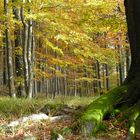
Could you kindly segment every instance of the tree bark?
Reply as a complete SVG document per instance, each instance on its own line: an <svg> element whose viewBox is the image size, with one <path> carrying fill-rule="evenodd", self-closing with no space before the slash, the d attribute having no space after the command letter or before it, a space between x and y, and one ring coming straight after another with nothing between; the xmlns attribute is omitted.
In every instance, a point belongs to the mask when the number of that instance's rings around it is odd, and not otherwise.
<svg viewBox="0 0 140 140"><path fill-rule="evenodd" d="M29 25L28 28L28 40L27 55L28 69L28 77L29 75L28 84L28 92L27 93L29 98L32 98L33 94L33 67L32 56L33 42L33 38L32 34L33 36L32 24L32 20L29 20L28 25Z"/></svg>
<svg viewBox="0 0 140 140"><path fill-rule="evenodd" d="M22 54L23 52L22 43L22 39L21 34L22 36L22 31L19 26L20 25L15 24L15 33L14 31L15 39L15 51L16 49L15 58L15 69L16 77L18 81L18 84L16 86L17 94L20 98L20 96L24 96L25 94L24 87L23 72L23 58ZM13 10L14 18L18 21L20 21L21 20L20 15L20 9L19 9L15 6L14 5ZM17 1L13 0L13 3Z"/></svg>
<svg viewBox="0 0 140 140"><path fill-rule="evenodd" d="M107 64L105 64L106 77L106 90L108 91L110 89L110 85L109 74L109 65Z"/></svg>
<svg viewBox="0 0 140 140"><path fill-rule="evenodd" d="M136 102L140 99L140 85L139 87L140 79L140 7L140 1L138 0L125 0L125 6L127 22L128 29L128 33L130 45L131 55L131 64L130 69L128 73L128 76L125 83L129 85L128 94L126 98L125 99L130 105L135 103Z"/></svg>
<svg viewBox="0 0 140 140"><path fill-rule="evenodd" d="M6 41L7 55L7 62L8 76L9 93L10 96L15 98L16 96L14 81L14 77L13 66L13 55L11 42L10 37L10 31L8 25L9 27L8 22L7 20L6 22L6 27L5 31ZM4 0L4 4L5 14L8 15L9 13L8 5L9 1L8 0Z"/></svg>
<svg viewBox="0 0 140 140"><path fill-rule="evenodd" d="M24 6L21 7L21 13L20 11L21 16L21 20L23 25L23 30L24 34L23 37L24 35L23 39L24 37L23 42L23 63L24 67L23 65L24 69L23 67L24 71L24 81L26 94L27 96L28 90L28 78L29 80L28 67L27 56L27 52L28 38L28 25L25 20L24 13ZM22 0L23 4L25 3L25 0Z"/></svg>
<svg viewBox="0 0 140 140"><path fill-rule="evenodd" d="M33 80L34 74L33 70L34 64L34 56L35 46L35 42L33 34L33 23L32 19L30 19L27 21L25 20L24 15L24 6L22 6L21 9L21 18L24 28L24 39L23 50L23 54L24 70L24 78L26 94L28 98L32 98L33 96L33 90L34 92L33 87L34 89L33 84ZM31 9L29 7L28 11L30 15L31 13ZM27 1L23 0L22 0L23 4ZM28 0L28 3L31 3L31 0Z"/></svg>

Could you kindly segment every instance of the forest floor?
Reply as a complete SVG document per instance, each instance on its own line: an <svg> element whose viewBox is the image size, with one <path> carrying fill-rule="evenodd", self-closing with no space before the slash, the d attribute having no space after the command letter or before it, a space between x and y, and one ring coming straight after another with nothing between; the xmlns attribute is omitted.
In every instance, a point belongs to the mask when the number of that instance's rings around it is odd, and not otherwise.
<svg viewBox="0 0 140 140"><path fill-rule="evenodd" d="M55 99L54 101L43 100L41 103L39 99L35 100L33 100L17 99L12 101L8 98L1 98L0 101L0 116L1 114L0 121L0 140L57 140L55 137L56 134L61 136L66 140L90 140L90 138L87 138L83 133L78 130L80 130L79 126L75 127L75 125L78 121L76 116L82 112L88 104L92 102L95 99L87 97L81 98L68 98L64 99L64 97L60 97L62 98ZM97 134L92 140L123 140L126 136L128 131L126 127L123 126L127 126L127 119L126 119L119 123L115 124L114 123L114 122L117 117L121 117L121 114L116 117L108 120L104 120L105 128L99 132ZM11 131L4 130L2 126L3 126L14 120L21 117L30 115L34 113L39 113L40 111L47 114L48 115L54 116L63 115L68 115L69 117L64 119L58 120L60 121L50 122L49 120L45 120L37 122L32 122L28 123L25 128L25 126L21 126L16 128ZM140 134L137 134L136 140L140 140ZM11 102L7 106L7 101L11 101ZM9 114L7 113L10 112Z"/></svg>
<svg viewBox="0 0 140 140"><path fill-rule="evenodd" d="M53 132L58 133L64 137L65 139L66 140L89 140L83 134L75 131L76 132L70 132L72 131L68 128L71 127L73 125L74 121L73 119L68 119L70 120L63 120L56 122L51 123L47 121L43 121L39 123L35 123L31 124L27 127L26 128L22 128L22 127L15 132L11 133L9 133L1 134L0 137L1 140L25 140L30 137L33 137L37 139L38 140L51 140L53 136ZM105 122L108 123L108 129L107 127L106 131L103 131L98 134L97 134L96 138L93 139L97 140L124 140L125 136L126 138L127 130L120 127L120 126L115 127L110 123L112 122ZM140 136L137 135L137 140L140 140ZM55 138L53 139L55 140Z"/></svg>

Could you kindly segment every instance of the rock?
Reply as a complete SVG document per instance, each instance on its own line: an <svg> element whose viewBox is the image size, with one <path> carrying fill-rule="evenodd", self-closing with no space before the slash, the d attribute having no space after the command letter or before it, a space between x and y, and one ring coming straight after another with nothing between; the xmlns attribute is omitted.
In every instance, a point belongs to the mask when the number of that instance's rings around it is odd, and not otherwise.
<svg viewBox="0 0 140 140"><path fill-rule="evenodd" d="M59 134L58 135L57 140L64 140L63 136Z"/></svg>
<svg viewBox="0 0 140 140"><path fill-rule="evenodd" d="M90 122L86 122L84 126L84 130L86 135L89 134L91 134L93 132L96 125L96 123L95 122L89 121Z"/></svg>
<svg viewBox="0 0 140 140"><path fill-rule="evenodd" d="M38 113L40 114L34 114L27 117L23 117L15 121L13 121L9 124L6 126L10 127L14 127L25 124L25 123L32 122L36 122L42 120L46 120L50 118L50 117L43 113Z"/></svg>
<svg viewBox="0 0 140 140"><path fill-rule="evenodd" d="M57 120L64 119L71 117L67 115L59 116L57 116L51 117L43 113L38 113L40 114L35 114L25 117L20 118L14 121L13 121L4 127L11 128L15 128L19 126L25 126L29 124L30 122L30 124L36 122L38 122L44 120L48 120L52 122L59 121Z"/></svg>
<svg viewBox="0 0 140 140"><path fill-rule="evenodd" d="M25 140L37 140L37 137L31 136L26 136L22 139Z"/></svg>

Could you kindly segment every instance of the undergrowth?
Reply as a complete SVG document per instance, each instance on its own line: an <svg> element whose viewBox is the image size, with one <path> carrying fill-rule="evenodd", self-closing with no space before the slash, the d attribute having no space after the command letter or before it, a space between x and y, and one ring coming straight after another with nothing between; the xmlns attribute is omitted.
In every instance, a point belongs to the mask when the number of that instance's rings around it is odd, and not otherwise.
<svg viewBox="0 0 140 140"><path fill-rule="evenodd" d="M55 109L64 105L71 106L69 107L84 106L89 104L93 101L93 97L67 97L61 96L54 99L41 98L29 99L20 98L14 99L6 97L0 97L0 116L12 120L10 119L17 118L22 117L22 116L31 114L36 113L38 113L42 107L47 106L52 108Z"/></svg>

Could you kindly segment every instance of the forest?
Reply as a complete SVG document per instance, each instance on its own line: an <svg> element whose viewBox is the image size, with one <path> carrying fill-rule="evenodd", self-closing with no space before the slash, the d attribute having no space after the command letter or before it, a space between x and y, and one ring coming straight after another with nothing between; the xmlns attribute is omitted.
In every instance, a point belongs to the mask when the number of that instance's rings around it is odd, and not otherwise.
<svg viewBox="0 0 140 140"><path fill-rule="evenodd" d="M138 0L53 0L1 0L0 5L0 139L5 140L88 140L92 139L111 140L140 140L140 72L140 7L140 1Z"/></svg>

